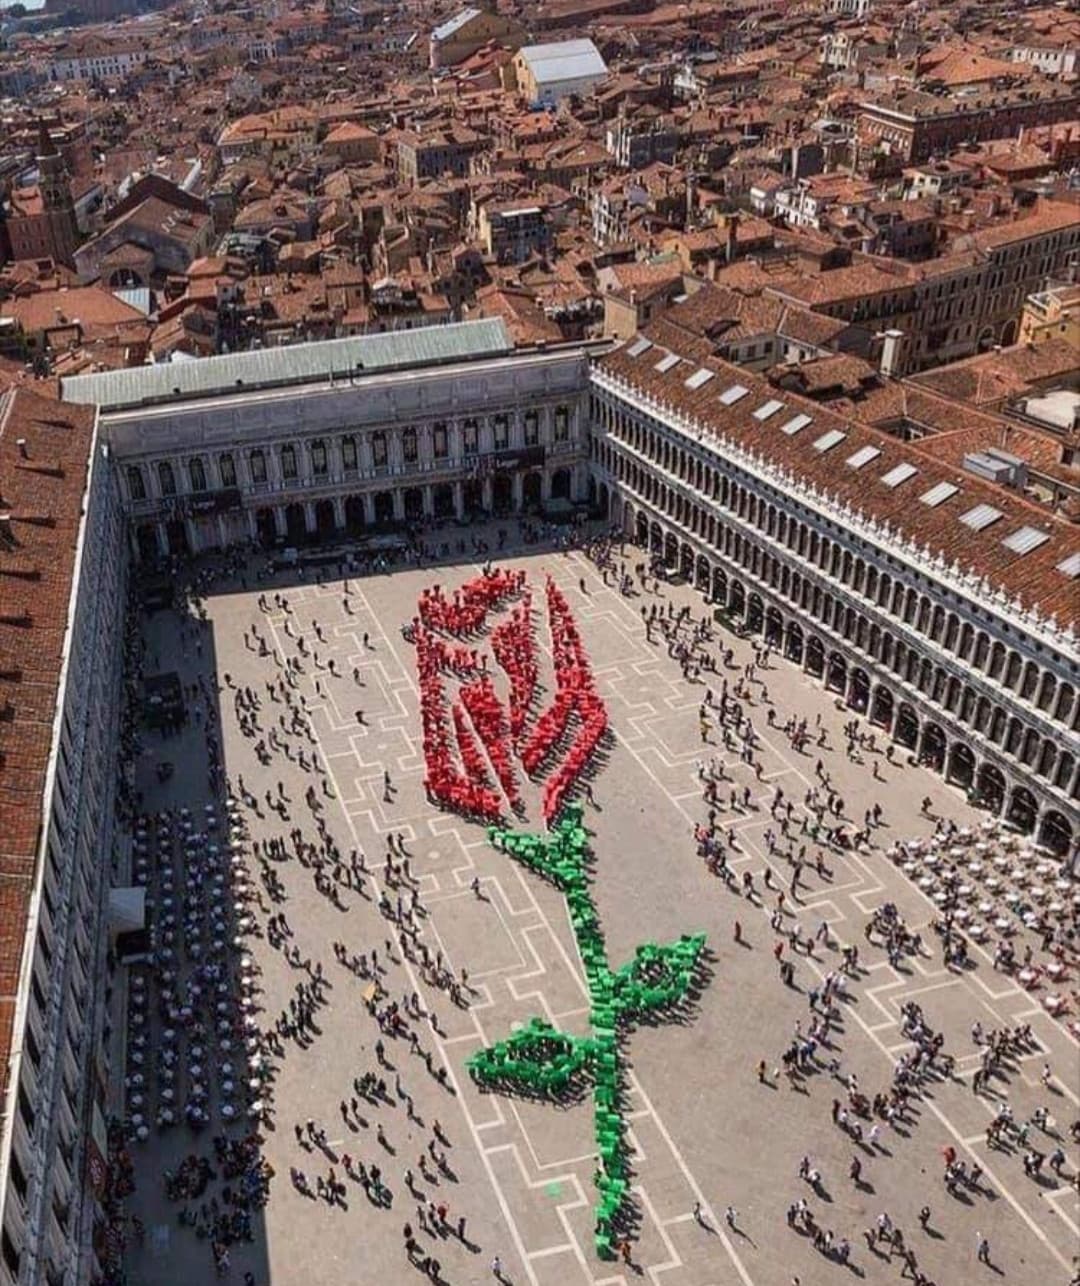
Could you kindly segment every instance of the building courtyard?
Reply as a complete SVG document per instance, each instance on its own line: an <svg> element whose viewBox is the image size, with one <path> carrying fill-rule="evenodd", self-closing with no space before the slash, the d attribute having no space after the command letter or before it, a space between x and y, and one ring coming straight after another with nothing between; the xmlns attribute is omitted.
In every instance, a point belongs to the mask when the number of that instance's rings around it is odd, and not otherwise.
<svg viewBox="0 0 1080 1286"><path fill-rule="evenodd" d="M589 1091L559 1102L481 1088L465 1062L537 1017L572 1035L589 1036L590 996L563 894L489 843L483 824L440 809L427 798L416 652L405 633L424 589L438 582L448 593L479 574L483 558L357 575L336 565L263 573L255 561L203 597L204 623L166 608L143 617L144 674L178 674L189 717L174 735L142 729L137 771L153 949L169 943L176 1005L208 958L220 963L218 1003L185 997L208 1031L173 1026L159 1001L163 960L135 965L119 999L141 1022L119 1021L128 1085L114 1091L115 1114L145 1122L146 1139L130 1143L135 1189L125 1204L128 1281L153 1286L215 1279L210 1241L178 1218L216 1199L224 1207L222 1165L197 1197L168 1199L165 1178L194 1153L214 1159L214 1136L240 1139L257 1124L273 1177L248 1241L230 1246L229 1279L269 1286L406 1283L424 1279L416 1260L434 1256L445 1283L491 1282L495 1257L505 1281L533 1286L644 1281L672 1286L816 1286L857 1276L869 1284L895 1279L903 1259L864 1236L885 1212L937 1286L1000 1276L1019 1283L1070 1282L1080 1234L1075 1123L1080 1112L1074 964L1053 983L1039 938L1017 922L1016 953L1032 946L1033 985L993 966L993 931L961 967L943 962L931 868L893 846L930 837L942 817L968 831L954 860L992 869L1007 840L953 788L900 753L886 759L883 733L853 759L845 751L852 713L796 666L774 655L758 665L742 707L755 727L757 768L723 746L715 719L701 726L700 704L755 661L755 644L714 622L707 650L719 667L689 682L656 628L646 637L641 608L709 610L689 585L664 583L624 594L583 552L510 542L494 565L526 572L537 641L549 647L543 585L551 576L571 606L609 722L583 807L594 861L592 892L613 967L631 959L639 945L706 934L706 950L685 1003L620 1030L629 1166L628 1261L597 1258L593 1234L597 1156ZM777 895L761 887L767 867L787 893L792 869L768 843L778 789L797 823L821 762L853 834L878 804L882 823L858 849L808 841L805 868L772 927ZM915 1003L956 1064L919 1080L904 1114L857 1139L834 1122L833 1100L847 1102L851 1075L868 1098L888 1090L897 1060L912 1049L901 1008ZM810 995L840 969L844 945L860 952L827 1034L800 1077L783 1074L782 1053L814 1022ZM237 1004L251 1033L267 1030L312 988L320 994L312 1026L245 1068L250 1050L224 1031ZM973 1023L988 1031L1031 1024L1032 1040L975 1095ZM723 764L715 822L731 850L732 888L699 857L696 830L708 822L701 769ZM364 892L297 860L293 829L307 842L365 854ZM422 957L406 958L380 895L410 919L460 996L425 981ZM866 925L887 902L923 946L893 963ZM155 1125L165 1084L178 1111L198 1082L209 1122L201 1131ZM990 1147L985 1131L1006 1102L1017 1124L1047 1108L1046 1126ZM306 645L289 696L309 719L310 736L271 692L302 634ZM993 930L1007 895L972 875L971 914ZM207 729L218 718L231 807L207 777ZM182 930L197 915L223 945L192 957ZM1041 880L1067 917L1075 894L1056 861ZM947 1148L982 1176L947 1192L943 1179ZM333 1171L345 1194L329 1201L289 1181L295 1168L314 1186ZM827 1250L786 1214L800 1198L829 1237ZM407 1017L400 1036L383 1033L370 1011L396 1001ZM235 694L246 686L258 697L257 732L245 736ZM224 852L221 881L188 878L212 844ZM1025 1174L1024 1151L1066 1152L1061 1168ZM539 789L524 781L522 829L540 831ZM358 1101L354 1080L370 1071L386 1082L386 1095ZM378 952L378 986L341 961ZM812 740L797 752L781 726L805 718ZM388 835L409 873L385 882ZM382 1171L373 1189L347 1174L359 1162ZM774 944L794 963L793 986L780 979ZM639 564L641 550L614 545L614 563ZM549 652L540 659L540 690L555 686ZM288 923L284 953L269 919L283 913ZM804 1156L821 1177L815 1188L798 1175ZM261 1126L247 1111L256 1095L269 1111ZM163 888L160 853L168 849L173 879ZM1007 870L1044 861L1017 851ZM748 871L762 900L737 892ZM1048 993L1061 993L1063 1016L1048 1013ZM989 1239L989 1265L977 1257L980 1236ZM406 1256L406 1223L420 1251ZM288 861L264 847L281 838ZM234 915L234 892L253 895ZM425 1017L408 1015L414 991Z"/></svg>

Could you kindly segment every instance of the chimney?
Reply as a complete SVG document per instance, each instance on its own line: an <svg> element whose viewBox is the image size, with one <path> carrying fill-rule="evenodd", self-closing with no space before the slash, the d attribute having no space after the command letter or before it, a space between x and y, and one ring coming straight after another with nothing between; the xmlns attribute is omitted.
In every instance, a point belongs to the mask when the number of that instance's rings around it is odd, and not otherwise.
<svg viewBox="0 0 1080 1286"><path fill-rule="evenodd" d="M881 375L888 379L898 376L901 360L902 350L903 332L896 329L890 329L875 337L883 340L879 366Z"/></svg>

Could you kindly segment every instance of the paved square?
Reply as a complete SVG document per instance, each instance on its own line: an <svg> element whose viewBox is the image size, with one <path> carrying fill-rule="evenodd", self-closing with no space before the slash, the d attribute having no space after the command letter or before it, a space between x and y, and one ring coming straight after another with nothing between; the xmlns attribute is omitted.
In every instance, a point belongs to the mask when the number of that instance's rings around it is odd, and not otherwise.
<svg viewBox="0 0 1080 1286"><path fill-rule="evenodd" d="M995 1276L975 1260L976 1232L989 1236L995 1265L1015 1283L1066 1283L1080 1233L1076 1189L1050 1175L1025 1178L1018 1150L988 1151L983 1132L1006 1095L1018 1121L1044 1103L1062 1132L1069 1176L1077 1169L1067 1127L1077 1116L1077 1044L978 949L974 969L954 974L943 965L930 902L881 852L828 854L826 880L807 867L798 918L804 936L825 918L836 940L859 945L863 965L819 1069L796 1088L755 1077L759 1057L776 1066L797 1022L808 1023L806 991L840 963L836 948L798 957L795 991L778 982L768 913L737 897L696 858L692 827L706 817L697 764L716 755L754 797L751 811L721 810L720 822L738 836L737 874L764 871L769 802L777 785L800 806L820 754L853 820L881 800L887 826L875 833L881 846L933 829L917 806L929 794L936 812L973 826L979 821L960 797L922 769L879 764L884 784L844 757L841 727L851 716L795 667L774 658L763 676L780 714L820 715L830 747L799 756L768 726L757 687L748 708L764 747L762 780L715 745L700 746L697 712L705 687L686 683L661 642L645 642L641 603L703 606L685 586L626 600L607 587L585 556L519 548L508 560L528 572L541 643L548 644L542 581L550 573L563 588L579 623L615 737L585 813L596 857L594 893L613 966L641 944L705 931L712 955L707 982L685 1020L633 1025L625 1041L633 1180L632 1266L598 1261L592 1252L595 1154L590 1096L568 1106L480 1092L465 1069L466 1058L536 1015L576 1034L587 1031L588 997L563 897L489 846L482 827L438 810L425 799L414 651L401 634L425 585L455 586L479 572L476 566L439 567L319 584L291 579L220 585L205 602L207 624L183 629L172 611L145 621L146 652L189 684L219 675L225 768L235 788L241 776L258 807L241 809L251 837L241 845L258 883L254 847L299 825L308 841L318 839L304 793L314 785L327 831L343 854L360 847L372 873L363 896L343 887L336 907L297 860L267 862L286 896L255 916L261 928L245 945L261 971L258 1024L268 1029L308 979L265 936L267 914L284 910L300 957L319 963L330 986L311 1041L285 1040L263 1152L276 1171L252 1244L232 1247L232 1278L250 1269L258 1286L406 1283L422 1279L402 1250L406 1221L449 1284L490 1281L493 1254L514 1284L663 1282L666 1286L780 1286L845 1281L845 1271L785 1223L787 1205L804 1195L822 1226L851 1241L851 1270L869 1283L895 1280L899 1262L869 1248L861 1233L886 1209L938 1286ZM927 1081L906 1123L861 1148L831 1123L830 1104L843 1090L824 1067L835 1056L868 1094L887 1089L894 1061L909 1045L899 1029L900 1005L915 999L967 1074L978 1064L968 1028L1031 1021L1045 1051L1008 1063L991 1096L974 1097L969 1079ZM146 1239L128 1250L129 1281L152 1286L214 1279L209 1245L176 1222L181 1203L166 1201L161 1176L193 1151L212 1156L220 1121L196 1137L181 1125L133 1146L137 1189L128 1207L146 1223ZM404 1041L387 1039L388 1098L341 1117L354 1077L375 1070L378 1029L363 1000L368 984L335 960L334 941L351 953L378 951L390 1000L417 991L439 1025L416 1024L422 1049L447 1071L444 1089ZM386 942L398 933L377 907L388 833L403 833L419 895L421 938L451 971L468 970L467 1005L457 1006ZM225 675L259 695L260 737L287 724L285 705L267 696L299 634L308 643L294 691L304 697L315 740L289 738L325 766L334 797L320 794L319 775L273 749L265 767L240 728ZM198 818L209 801L202 713L172 739L146 732L138 782L146 811L185 807ZM927 952L895 967L862 937L869 911L889 899L924 937ZM983 1166L983 1188L948 1197L942 1183L943 1147ZM342 1154L381 1168L393 1205L384 1210L343 1174ZM290 1167L324 1177L332 1165L345 1186L344 1205L303 1196L290 1182ZM453 1234L425 1235L403 1176L409 1167L423 1202L447 1203ZM419 1162L437 1118L450 1141L447 1175ZM327 1154L298 1145L293 1126L312 1118L327 1130ZM815 1196L795 1174L804 1152L821 1172L826 1197ZM258 593L285 593L290 611L260 611ZM749 644L723 634L740 667L752 658ZM1037 1079L1047 1058L1057 1081L1048 1094ZM158 1108L160 1085L148 1076L148 1116ZM288 819L268 808L282 782ZM864 1161L860 1187L847 1177L854 1153ZM930 1204L932 1235L919 1231L917 1211ZM253 624L269 644L265 657L248 640ZM190 1067L190 1034L180 1034L180 1065ZM151 1049L162 1040L160 1017L151 1014ZM189 1209L222 1192L219 1176ZM163 784L154 770L163 759L177 766ZM539 791L525 791L535 829ZM222 1099L219 1073L210 1088L212 1110ZM723 1222L728 1203L739 1211L735 1230ZM739 917L746 943L731 940ZM1056 1145L1036 1130L1041 1152ZM540 679L551 690L549 657Z"/></svg>

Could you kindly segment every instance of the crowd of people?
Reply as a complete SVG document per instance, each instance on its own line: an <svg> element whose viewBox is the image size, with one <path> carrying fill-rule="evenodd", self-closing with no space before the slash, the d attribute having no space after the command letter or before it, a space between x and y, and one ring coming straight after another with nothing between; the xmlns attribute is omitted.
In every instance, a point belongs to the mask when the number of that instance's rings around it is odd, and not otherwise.
<svg viewBox="0 0 1080 1286"><path fill-rule="evenodd" d="M221 1119L221 1088L212 1089L195 1140L211 1138L160 1179L180 1223L208 1242L217 1272L230 1272L230 1252L256 1237L255 1220L275 1176L263 1158L266 1129L276 1123L275 1084L282 1061L323 1041L337 994L355 988L374 1041L375 1059L338 1090L341 1146L317 1113L284 1124L304 1156L289 1167L291 1185L306 1198L345 1212L358 1192L372 1209L399 1212L405 1261L439 1282L449 1237L469 1247L465 1217L438 1196L452 1180L449 1138L438 1121L424 1122L417 1108L415 1077L428 1077L449 1101L456 1089L437 1045L438 1014L411 985L400 991L403 970L463 1009L474 997L465 969L455 970L424 936L427 910L405 837L390 832L379 857L341 844L327 814L336 791L316 735L311 702L331 680L363 697L364 671L339 669L321 626L278 585L269 566L233 554L216 565L185 570L180 634L188 724L203 751L203 791L222 813L258 819L258 839L244 835L242 868L226 845L214 856L205 827L182 871L200 908L197 922L176 924L178 952L217 928L209 892L219 874L236 898L236 917L222 922L228 970L215 975L216 956L186 956L183 978L205 988L208 1006L228 997L230 1033L255 1064L246 1102L259 1112ZM805 980L809 1014L772 1058L760 1059L759 1081L784 1076L794 1089L818 1075L837 1079L832 1121L850 1143L878 1158L880 1133L914 1123L913 1104L956 1069L941 1034L917 1005L899 1016L909 1047L879 1084L864 1088L841 1064L844 1011L863 972L858 945L834 940L827 923L800 926L801 903L832 884L834 863L846 851L866 852L886 818L880 804L854 819L822 758L804 795L765 782L770 732L804 755L831 749L824 725L784 713L770 696L771 649L750 639L751 660L742 666L712 618L668 603L651 602L639 613L645 640L663 645L686 681L706 688L698 709L702 817L694 830L698 853L737 904L734 938L741 940L745 916L757 911L770 923L781 983ZM553 706L534 720L540 685L532 602L521 574L490 567L465 590L428 592L404 632L416 648L428 798L485 821L500 819L519 802L515 767L545 777L542 810L550 820L576 788L587 789L587 770L606 732L606 717L565 591L550 580L544 589L557 685ZM215 687L209 668L204 597L223 582L260 586L259 615L243 630L250 670ZM305 881L336 912L367 902L383 919L382 941L350 943L347 932L327 939L327 964L301 949L290 921L292 903ZM605 584L628 598L657 591L663 568L643 558L631 567L618 537L603 536L585 546ZM278 953L294 985L278 1012L254 1015L242 1002L262 995L262 965L239 963L248 950L238 919L257 913L265 948ZM887 901L868 918L864 950L882 949L894 967L927 950L918 931ZM1071 1175L1064 1151L1036 1148L1031 1139L1049 1118L1014 1125L1007 1116L992 1125L993 1137L1019 1143L1028 1174ZM831 1262L849 1264L854 1231L838 1236L800 1195L787 1222ZM110 1134L111 1211L119 1228L134 1179L131 1151L139 1140L129 1117ZM222 696L260 768L257 787L225 773L217 705ZM977 1041L982 1079L1012 1075L1011 1054L1037 1049L1031 1031L995 1031ZM887 1246L915 1282L930 1283L913 1243L884 1211L865 1235L870 1250ZM133 767L144 747L135 715L125 721L124 805L133 824L145 807ZM943 1169L944 1190L978 1194L985 1186L979 1169L954 1156ZM137 614L132 614L129 691L134 705L142 674L160 669L157 656L144 655ZM355 564L332 571L346 617L358 614L350 579L382 568ZM879 757L876 742L856 723L843 731L848 756ZM451 542L418 542L406 554L410 566L454 554ZM738 822L769 812L760 851L738 836ZM505 708L498 698L483 641L510 688ZM406 1128L425 1136L415 1156L400 1147ZM820 1186L820 1169L807 1156L804 1181ZM293 798L285 783L300 770L308 779ZM212 1028L183 1026L189 1046ZM501 616L482 641L478 632L494 608ZM732 779L739 767L753 775L753 787ZM363 650L376 655L380 643L363 633ZM444 693L452 677L461 697L451 704ZM488 553L489 543L471 536L473 554ZM863 1160L848 1175L860 1182Z"/></svg>

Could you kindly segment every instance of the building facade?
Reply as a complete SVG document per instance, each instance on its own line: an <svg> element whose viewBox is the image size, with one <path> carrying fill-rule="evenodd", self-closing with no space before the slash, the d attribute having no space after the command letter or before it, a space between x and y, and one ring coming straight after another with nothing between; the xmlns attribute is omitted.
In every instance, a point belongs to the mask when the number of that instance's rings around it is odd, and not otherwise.
<svg viewBox="0 0 1080 1286"><path fill-rule="evenodd" d="M160 372L127 371L66 381L63 396L101 403L101 431L120 473L135 551L143 557L215 548L249 540L295 547L312 539L357 537L424 520L541 510L553 501L582 502L587 494L587 355L579 345L514 351L502 320L491 319L417 331L299 346L270 354L243 354L208 360L224 372L195 396L165 391L156 405L124 405L151 397ZM255 372L279 369L306 359L311 377L283 387L257 386ZM326 363L342 361L347 350L352 375L336 374Z"/></svg>
<svg viewBox="0 0 1080 1286"><path fill-rule="evenodd" d="M1057 852L1071 852L1080 836L1080 677L1075 628L1080 539L1068 523L1026 512L1008 513L1001 494L969 477L955 483L905 445L862 428L834 464L827 457L849 435L825 413L728 366L721 393L719 365L700 368L640 339L599 361L592 370L591 451L595 497L623 531L703 590L737 627L759 635L912 755ZM958 532L979 527L986 555L970 568L953 561L968 555L935 553L936 537L909 534L897 516L897 492L912 488L903 509L935 528L951 504ZM1022 580L1025 559L1044 606L1019 600L1013 577L1003 586L997 571L1007 561ZM657 356L672 391L658 393ZM759 443L765 432L778 447L774 456ZM875 515L870 464L881 495Z"/></svg>
<svg viewBox="0 0 1080 1286"><path fill-rule="evenodd" d="M109 856L112 852L126 570L126 522L110 461L98 437L93 408L64 407L21 389L0 402L0 476L11 511L2 524L17 539L19 554L5 557L0 635L5 659L0 698L14 726L30 719L39 735L18 740L19 755L0 755L0 821L6 933L26 928L16 979L5 979L11 1014L3 1019L4 1111L0 1147L0 1284L87 1282L93 1274L94 1245L103 1232L100 1198L104 1179L107 1038ZM49 590L35 582L48 561ZM25 612L19 606L20 578L29 595ZM41 526L48 505L53 525ZM12 470L12 446L20 456Z"/></svg>

